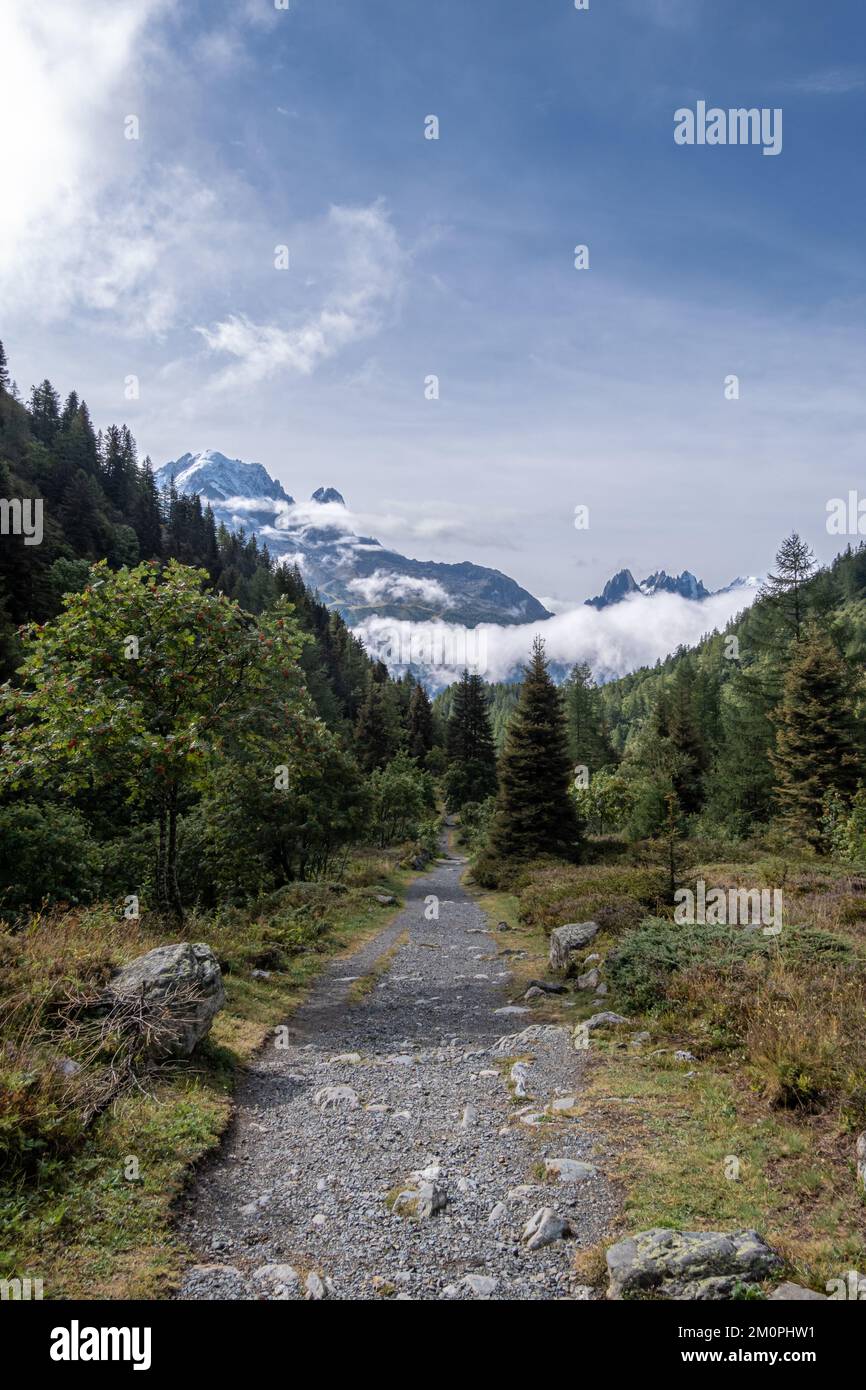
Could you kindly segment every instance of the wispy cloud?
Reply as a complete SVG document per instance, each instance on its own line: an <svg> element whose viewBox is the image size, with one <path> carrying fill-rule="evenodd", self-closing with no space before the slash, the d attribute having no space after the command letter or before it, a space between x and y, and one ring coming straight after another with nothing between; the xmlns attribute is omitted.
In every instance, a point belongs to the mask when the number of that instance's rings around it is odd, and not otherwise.
<svg viewBox="0 0 866 1390"><path fill-rule="evenodd" d="M232 314L210 326L197 328L210 351L235 357L236 362L222 371L214 384L219 387L257 382L281 370L307 376L347 346L380 332L399 299L408 261L384 204L378 202L366 207L332 206L319 231L333 245L335 257L334 282L321 305L293 326L256 322L243 313Z"/></svg>
<svg viewBox="0 0 866 1390"><path fill-rule="evenodd" d="M809 74L784 84L787 89L810 95L841 95L866 90L866 68L853 66L826 69Z"/></svg>
<svg viewBox="0 0 866 1390"><path fill-rule="evenodd" d="M664 658L682 645L692 645L707 633L721 628L754 600L758 589L750 588L696 602L675 595L637 596L599 611L584 605L537 623L508 626L482 624L472 631L446 622L409 623L373 616L354 629L372 651L401 662L411 659L418 665L426 665L434 684L446 684L457 678L468 657L491 682L511 677L528 658L534 637L544 638L548 657L552 662L569 666L578 661L587 661L598 679L612 678Z"/></svg>

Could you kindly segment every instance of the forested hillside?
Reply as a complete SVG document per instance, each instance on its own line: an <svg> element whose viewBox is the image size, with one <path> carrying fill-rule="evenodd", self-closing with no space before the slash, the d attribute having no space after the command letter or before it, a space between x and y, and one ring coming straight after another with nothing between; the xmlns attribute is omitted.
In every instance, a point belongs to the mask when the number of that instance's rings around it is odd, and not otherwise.
<svg viewBox="0 0 866 1390"><path fill-rule="evenodd" d="M433 786L424 765L434 746L434 724L426 695L410 677L393 682L336 615L307 590L297 570L276 564L256 540L220 527L198 497L157 491L149 458L141 459L126 425L95 429L85 402L72 390L63 401L49 380L33 387L26 407L11 386L5 351L0 358L0 496L41 506L39 539L15 533L13 512L0 546L0 659L6 679L0 825L7 851L0 879L0 901L6 909L134 894L181 915L185 907L229 896L236 901L297 878L322 876L360 839L418 838L434 813Z"/></svg>

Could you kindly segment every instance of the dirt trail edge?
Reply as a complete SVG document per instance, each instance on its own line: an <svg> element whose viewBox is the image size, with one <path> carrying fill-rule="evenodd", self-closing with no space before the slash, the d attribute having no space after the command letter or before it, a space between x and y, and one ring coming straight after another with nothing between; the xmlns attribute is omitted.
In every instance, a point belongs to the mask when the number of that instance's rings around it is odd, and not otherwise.
<svg viewBox="0 0 866 1390"><path fill-rule="evenodd" d="M464 861L447 855L411 884L401 914L374 940L328 967L290 1023L258 1056L236 1093L236 1118L220 1151L203 1166L178 1209L179 1230L198 1262L187 1269L178 1297L186 1299L399 1298L581 1299L589 1296L572 1271L575 1248L594 1244L610 1225L616 1198L593 1158L591 1137L567 1104L578 1095L583 1061L566 1028L532 1026L532 1013L508 1005L508 963L482 913L459 883ZM531 1248L523 1236L527 1222L543 1208L553 1209L541 1240L564 1221L571 1234ZM547 1161L564 1160L561 1178L544 1170ZM511 1071L519 1060L517 1091Z"/></svg>

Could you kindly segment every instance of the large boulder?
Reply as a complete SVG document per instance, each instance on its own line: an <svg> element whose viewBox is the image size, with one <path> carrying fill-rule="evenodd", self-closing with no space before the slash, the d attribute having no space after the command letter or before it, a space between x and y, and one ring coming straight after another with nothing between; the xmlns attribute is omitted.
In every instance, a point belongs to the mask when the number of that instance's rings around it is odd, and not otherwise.
<svg viewBox="0 0 866 1390"><path fill-rule="evenodd" d="M140 998L152 1040L149 1049L154 1056L189 1056L197 1044L209 1032L214 1016L226 1001L220 967L211 948L203 943L180 943L158 947L119 969L110 980L105 1002L109 1009L121 1002Z"/></svg>
<svg viewBox="0 0 866 1390"><path fill-rule="evenodd" d="M780 1258L755 1231L746 1230L728 1234L715 1232L686 1232L655 1227L611 1246L606 1253L609 1277L608 1299L621 1299L643 1293L675 1300L717 1300L732 1298L738 1286L759 1283L772 1275L783 1264Z"/></svg>
<svg viewBox="0 0 866 1390"><path fill-rule="evenodd" d="M567 924L553 929L550 936L549 961L551 969L562 971L568 974L574 969L573 953L583 948L600 931L598 923L590 922Z"/></svg>

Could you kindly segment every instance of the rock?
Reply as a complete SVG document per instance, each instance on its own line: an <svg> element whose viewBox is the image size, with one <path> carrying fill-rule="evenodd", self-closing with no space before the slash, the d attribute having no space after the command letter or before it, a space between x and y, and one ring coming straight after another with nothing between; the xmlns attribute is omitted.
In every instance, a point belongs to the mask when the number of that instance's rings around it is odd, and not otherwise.
<svg viewBox="0 0 866 1390"><path fill-rule="evenodd" d="M651 1041L651 1034L647 1031L641 1031L632 1035L630 1039L630 1046L635 1047L642 1046L642 1045Z"/></svg>
<svg viewBox="0 0 866 1390"><path fill-rule="evenodd" d="M471 1273L465 1276L460 1282L460 1286L478 1298L488 1298L492 1296L498 1286L498 1280L494 1277Z"/></svg>
<svg viewBox="0 0 866 1390"><path fill-rule="evenodd" d="M587 955L584 959L584 964L587 965L597 962L601 962L602 956L596 952Z"/></svg>
<svg viewBox="0 0 866 1390"><path fill-rule="evenodd" d="M499 1015L512 1015L525 1014L531 1012L527 1007L513 1006L505 1006L494 1010L494 1014Z"/></svg>
<svg viewBox="0 0 866 1390"><path fill-rule="evenodd" d="M608 985L604 982L602 982L597 985L595 992L596 997L605 997L608 993Z"/></svg>
<svg viewBox="0 0 866 1390"><path fill-rule="evenodd" d="M522 997L525 1000L530 1000L534 998L544 997L544 991L538 987L532 985Z"/></svg>
<svg viewBox="0 0 866 1390"><path fill-rule="evenodd" d="M678 1050L674 1052L674 1060L687 1063L698 1061L694 1054L687 1050Z"/></svg>
<svg viewBox="0 0 866 1390"><path fill-rule="evenodd" d="M500 931L510 931L511 929L510 925L504 921L499 921L497 925L496 929Z"/></svg>
<svg viewBox="0 0 866 1390"><path fill-rule="evenodd" d="M791 1282L782 1282L768 1297L768 1301L786 1301L827 1300L827 1295Z"/></svg>
<svg viewBox="0 0 866 1390"><path fill-rule="evenodd" d="M529 981L528 987L533 988L548 994L560 995L567 993L567 989L565 985L560 983L553 983L538 979L533 979Z"/></svg>
<svg viewBox="0 0 866 1390"><path fill-rule="evenodd" d="M569 973L572 967L572 954L587 944L600 930L600 926L592 921L579 924L567 924L553 929L550 936L549 961L552 969Z"/></svg>
<svg viewBox="0 0 866 1390"><path fill-rule="evenodd" d="M565 1097L557 1097L553 1099L548 1107L549 1112L555 1113L572 1110L578 1102L575 1096L567 1096Z"/></svg>
<svg viewBox="0 0 866 1390"><path fill-rule="evenodd" d="M493 1054L500 1054L509 1055L518 1054L529 1049L536 1044L554 1040L565 1035L566 1029L561 1025L539 1024L531 1024L518 1033L502 1036L490 1049Z"/></svg>
<svg viewBox="0 0 866 1390"><path fill-rule="evenodd" d="M270 1263L260 1267L254 1271L252 1278L256 1285L263 1285L269 1292L271 1297L278 1300L286 1300L298 1292L299 1282L298 1272L289 1264Z"/></svg>
<svg viewBox="0 0 866 1390"><path fill-rule="evenodd" d="M109 1009L116 1000L141 996L154 1011L165 1018L166 1034L151 1046L152 1056L189 1056L197 1044L209 1031L215 1014L224 1006L226 998L219 964L211 948L203 943L180 943L158 947L130 962L115 973L104 993L102 1004Z"/></svg>
<svg viewBox="0 0 866 1390"><path fill-rule="evenodd" d="M420 1183L436 1183L441 1176L443 1171L442 1166L438 1161L434 1161L422 1170L418 1170L412 1175L414 1179Z"/></svg>
<svg viewBox="0 0 866 1390"><path fill-rule="evenodd" d="M608 1299L620 1299L642 1292L652 1292L671 1299L719 1300L731 1298L738 1285L755 1284L769 1277L783 1262L756 1232L747 1230L728 1234L716 1232L686 1232L654 1227L609 1247L607 1254L609 1278Z"/></svg>
<svg viewBox="0 0 866 1390"><path fill-rule="evenodd" d="M313 1301L321 1301L332 1295L334 1287L330 1279L324 1278L312 1270L307 1276L305 1282L305 1299Z"/></svg>
<svg viewBox="0 0 866 1390"><path fill-rule="evenodd" d="M565 1183L575 1183L584 1181L597 1175L597 1169L592 1164L568 1158L545 1159L545 1176L554 1177L560 1182Z"/></svg>
<svg viewBox="0 0 866 1390"><path fill-rule="evenodd" d="M253 969L251 973L251 978L254 979L266 980L271 978L271 971L262 969Z"/></svg>
<svg viewBox="0 0 866 1390"><path fill-rule="evenodd" d="M539 1249L571 1234L569 1223L560 1217L550 1208L542 1208L528 1220L524 1228L522 1239L529 1250Z"/></svg>
<svg viewBox="0 0 866 1390"><path fill-rule="evenodd" d="M586 1033L600 1027L615 1026L628 1023L630 1020L623 1016L611 1011L603 1011L592 1016L587 1020L576 1026L575 1033L582 1031Z"/></svg>
<svg viewBox="0 0 866 1390"><path fill-rule="evenodd" d="M856 1149L856 1170L857 1176L862 1186L866 1189L866 1130L857 1138Z"/></svg>
<svg viewBox="0 0 866 1390"><path fill-rule="evenodd" d="M445 1209L448 1200L445 1189L433 1183L424 1183L416 1194L417 1199L415 1210L417 1215L423 1218L430 1218Z"/></svg>
<svg viewBox="0 0 866 1390"><path fill-rule="evenodd" d="M387 906L396 905L397 901L396 897L391 894L375 894L375 901L383 906Z"/></svg>
<svg viewBox="0 0 866 1390"><path fill-rule="evenodd" d="M335 1055L329 1058L329 1064L358 1064L361 1060L361 1055L355 1052L353 1053L344 1053Z"/></svg>
<svg viewBox="0 0 866 1390"><path fill-rule="evenodd" d="M475 1124L477 1117L477 1112L474 1106L470 1104L465 1107L463 1113L460 1124L461 1128L465 1130L470 1128Z"/></svg>
<svg viewBox="0 0 866 1390"><path fill-rule="evenodd" d="M489 1225L493 1226L499 1224L507 1213L507 1208L503 1202L497 1202L489 1214L487 1220Z"/></svg>
<svg viewBox="0 0 866 1390"><path fill-rule="evenodd" d="M339 1106L344 1106L350 1109L358 1108L359 1100L356 1092L349 1085L336 1085L322 1088L315 1094L314 1102L322 1111Z"/></svg>
<svg viewBox="0 0 866 1390"><path fill-rule="evenodd" d="M600 984L600 974L598 968L594 968L583 974L577 976L577 988L581 990L587 990L594 989Z"/></svg>
<svg viewBox="0 0 866 1390"><path fill-rule="evenodd" d="M512 1066L510 1073L510 1078L514 1084L514 1096L520 1099L528 1098L526 1087L529 1069L526 1063L518 1062Z"/></svg>

